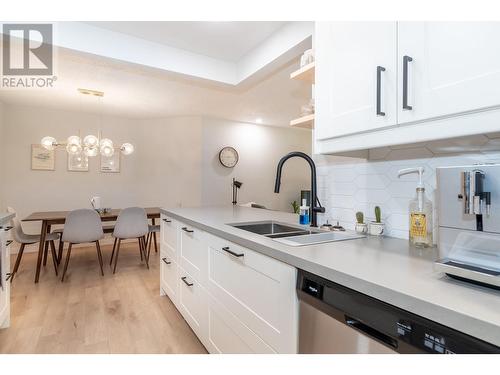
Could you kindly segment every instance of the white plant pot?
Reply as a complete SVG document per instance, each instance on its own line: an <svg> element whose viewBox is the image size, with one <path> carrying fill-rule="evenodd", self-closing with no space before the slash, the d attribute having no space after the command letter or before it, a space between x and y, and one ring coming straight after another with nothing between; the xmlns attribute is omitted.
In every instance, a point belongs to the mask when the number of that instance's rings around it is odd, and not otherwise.
<svg viewBox="0 0 500 375"><path fill-rule="evenodd" d="M366 234L368 231L368 225L365 223L356 223L355 226L355 231L360 234Z"/></svg>
<svg viewBox="0 0 500 375"><path fill-rule="evenodd" d="M370 235L380 236L381 235L384 233L384 223L372 222L374 221L371 221L369 227L369 231Z"/></svg>

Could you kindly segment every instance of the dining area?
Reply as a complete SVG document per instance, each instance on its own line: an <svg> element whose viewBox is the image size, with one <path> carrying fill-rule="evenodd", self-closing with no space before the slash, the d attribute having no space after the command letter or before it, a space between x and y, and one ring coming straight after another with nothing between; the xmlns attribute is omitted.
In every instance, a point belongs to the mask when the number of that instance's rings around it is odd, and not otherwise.
<svg viewBox="0 0 500 375"><path fill-rule="evenodd" d="M112 250L109 259L109 272L114 274L119 270L118 261L123 245L122 241L135 242L137 257L148 270L151 251L158 252L158 235L161 227L155 223L160 217L160 207L129 207L120 209L83 208L66 211L37 211L19 219L14 208L8 207L7 212L14 215L11 221L12 233L11 237L19 246L9 281L13 283L17 274L22 266L22 261L26 246L31 245L38 247L33 275L35 285L41 281L41 270L47 266L50 258L55 276L60 278L63 283L67 277L72 252L78 251L82 246L91 246L95 247L97 272L104 277L105 269L101 241L109 234L113 242ZM26 233L23 228L23 223L40 223L40 233Z"/></svg>

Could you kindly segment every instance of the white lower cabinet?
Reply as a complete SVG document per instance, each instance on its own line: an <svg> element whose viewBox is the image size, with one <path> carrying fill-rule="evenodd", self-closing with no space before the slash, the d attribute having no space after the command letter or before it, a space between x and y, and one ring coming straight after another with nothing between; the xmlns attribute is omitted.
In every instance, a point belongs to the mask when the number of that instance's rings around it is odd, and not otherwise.
<svg viewBox="0 0 500 375"><path fill-rule="evenodd" d="M206 293L201 284L188 273L179 266L179 276L180 280L179 287L179 310L183 316L200 340L206 347L207 329L207 302Z"/></svg>
<svg viewBox="0 0 500 375"><path fill-rule="evenodd" d="M179 284L179 277L178 275L179 269L176 262L174 260L166 251L161 250L160 263L160 283L161 295L168 295L168 296L176 306L178 306Z"/></svg>
<svg viewBox="0 0 500 375"><path fill-rule="evenodd" d="M208 346L208 350L212 353L237 354L246 354L250 353L259 354L271 354L276 352L251 330L246 326L233 314L218 302L215 298L208 294L208 338L207 342Z"/></svg>
<svg viewBox="0 0 500 375"><path fill-rule="evenodd" d="M10 326L10 283L9 279L10 271L10 251L6 241L6 232L4 228L0 227L0 279L1 277L0 286L0 328L6 328Z"/></svg>
<svg viewBox="0 0 500 375"><path fill-rule="evenodd" d="M295 268L254 251L240 246L187 225L177 222L177 250L179 262L169 257L169 252L162 251L160 259L161 265L161 293L168 295L177 307L184 318L210 353L298 353L298 303L295 290L296 276Z"/></svg>

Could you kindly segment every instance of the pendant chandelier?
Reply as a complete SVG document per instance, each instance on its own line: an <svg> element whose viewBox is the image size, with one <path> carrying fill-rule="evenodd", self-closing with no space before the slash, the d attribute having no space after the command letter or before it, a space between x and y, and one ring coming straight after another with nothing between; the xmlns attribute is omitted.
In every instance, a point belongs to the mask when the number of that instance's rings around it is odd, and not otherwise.
<svg viewBox="0 0 500 375"><path fill-rule="evenodd" d="M131 155L134 151L134 146L130 143L124 143L119 147L115 147L113 141L108 138L102 138L100 130L97 136L91 134L87 135L82 139L79 135L73 135L67 138L66 143L58 142L54 137L46 136L41 139L41 145L48 150L53 150L59 147L64 147L69 154L74 155L84 154L85 156L90 157L96 156L100 153L102 156L109 157L113 156L116 150L124 155ZM77 89L81 94L88 95L92 95L101 98L105 95L103 92L85 89Z"/></svg>

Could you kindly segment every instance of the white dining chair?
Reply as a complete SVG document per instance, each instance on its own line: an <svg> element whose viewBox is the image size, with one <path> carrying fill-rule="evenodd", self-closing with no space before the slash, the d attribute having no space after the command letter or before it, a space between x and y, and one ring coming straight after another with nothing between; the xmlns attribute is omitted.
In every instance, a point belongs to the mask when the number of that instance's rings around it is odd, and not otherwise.
<svg viewBox="0 0 500 375"><path fill-rule="evenodd" d="M66 255L66 259L61 280L63 282L67 271L72 249L72 245L83 243L95 243L102 276L104 277L102 255L99 240L103 238L104 236L101 219L98 213L92 209L78 209L70 212L67 216L65 222L61 241L69 244Z"/></svg>
<svg viewBox="0 0 500 375"><path fill-rule="evenodd" d="M10 280L12 282L13 279L19 268L20 264L26 245L34 244L39 243L41 238L40 234L28 234L23 231L22 225L20 221L17 216L16 211L12 207L8 207L7 210L8 212L16 215L11 221L11 225L13 226L13 238L20 246L15 263ZM54 241L60 239L59 234L55 233L47 233L45 239L46 243L50 244L52 257L56 276L58 276L58 265L57 258Z"/></svg>
<svg viewBox="0 0 500 375"><path fill-rule="evenodd" d="M113 273L115 273L117 265L121 241L127 239L137 239L139 244L139 249L141 257L141 261L145 259L147 268L149 269L148 257L146 251L146 237L149 232L148 221L146 211L140 207L130 207L122 210L118 216L113 234L113 237L118 240L113 247L110 263L111 266L114 257L114 264Z"/></svg>

